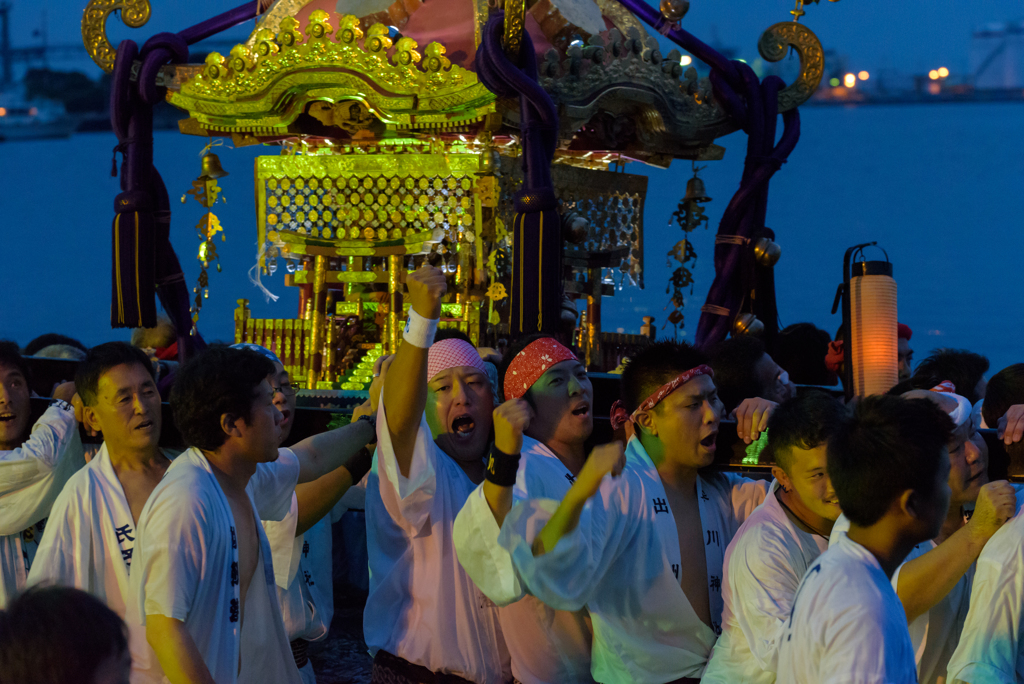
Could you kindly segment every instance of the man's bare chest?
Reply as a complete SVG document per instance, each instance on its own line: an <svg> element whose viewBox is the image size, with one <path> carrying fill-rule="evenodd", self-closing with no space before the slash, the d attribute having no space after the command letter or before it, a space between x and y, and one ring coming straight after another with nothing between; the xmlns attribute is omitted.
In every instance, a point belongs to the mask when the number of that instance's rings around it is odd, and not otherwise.
<svg viewBox="0 0 1024 684"><path fill-rule="evenodd" d="M235 524L235 533L237 545L240 601L244 609L246 595L258 564L259 556L259 538L252 506L248 499L239 501L229 498L231 508Z"/></svg>

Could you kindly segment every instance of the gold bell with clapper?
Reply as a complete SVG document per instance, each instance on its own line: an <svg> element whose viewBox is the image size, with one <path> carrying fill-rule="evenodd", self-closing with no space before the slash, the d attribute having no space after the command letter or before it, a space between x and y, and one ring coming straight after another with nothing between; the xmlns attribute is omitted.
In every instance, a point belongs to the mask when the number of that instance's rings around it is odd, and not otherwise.
<svg viewBox="0 0 1024 684"><path fill-rule="evenodd" d="M202 156L202 172L199 179L204 180L217 179L228 176L230 174L222 168L219 158L216 154L210 152Z"/></svg>

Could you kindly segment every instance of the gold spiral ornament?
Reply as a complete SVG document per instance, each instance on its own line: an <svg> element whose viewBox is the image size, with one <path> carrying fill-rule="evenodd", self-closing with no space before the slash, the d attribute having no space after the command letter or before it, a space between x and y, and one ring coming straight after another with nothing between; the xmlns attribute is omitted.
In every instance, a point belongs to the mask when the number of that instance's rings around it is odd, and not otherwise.
<svg viewBox="0 0 1024 684"><path fill-rule="evenodd" d="M91 59L107 73L113 72L116 50L109 41L106 34L106 23L110 14L119 10L122 23L131 28L140 28L148 22L151 14L151 7L148 0L90 0L84 11L81 30L84 46Z"/></svg>
<svg viewBox="0 0 1024 684"><path fill-rule="evenodd" d="M796 108L811 97L818 87L824 74L825 59L823 49L819 39L809 28L796 22L790 21L778 23L768 28L761 36L758 42L759 53L766 61L777 62L783 59L791 47L797 51L800 61L800 74L794 82L778 93L778 109L780 113Z"/></svg>

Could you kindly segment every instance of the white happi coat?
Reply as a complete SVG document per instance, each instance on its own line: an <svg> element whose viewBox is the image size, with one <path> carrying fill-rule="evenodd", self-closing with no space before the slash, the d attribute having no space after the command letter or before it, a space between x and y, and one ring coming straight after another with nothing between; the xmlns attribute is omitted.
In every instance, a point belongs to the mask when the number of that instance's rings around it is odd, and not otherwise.
<svg viewBox="0 0 1024 684"><path fill-rule="evenodd" d="M53 505L51 516L28 578L28 585L53 584L74 587L89 592L101 600L122 619L126 618L126 600L129 596L129 573L136 536L132 514L104 443L97 455L83 468L72 476ZM144 628L137 623L128 622L130 647L132 658L131 684L161 684L164 675L146 639Z"/></svg>
<svg viewBox="0 0 1024 684"><path fill-rule="evenodd" d="M282 521L262 521L272 551L277 594L288 639L294 640L319 641L327 636L334 613L330 514L326 515L302 534L295 536L298 519L297 497L293 493L290 511ZM311 662L307 662L300 670L304 684L316 684Z"/></svg>
<svg viewBox="0 0 1024 684"><path fill-rule="evenodd" d="M244 630L240 624L238 556L234 518L228 501L203 453L193 447L176 458L146 503L139 520L130 576L131 599L128 608L130 618L145 626L147 615L162 615L183 621L217 684L231 684L246 680L247 671L260 673L261 681L299 684L300 680L285 630L276 593L271 550L261 524L256 526L260 549L258 565L247 592ZM259 464L246 489L256 519L281 520L288 513L299 473L299 461L289 449L280 449L277 461ZM243 671L239 676L240 651Z"/></svg>
<svg viewBox="0 0 1024 684"><path fill-rule="evenodd" d="M787 684L915 684L917 680L916 666L903 606L877 560L867 549L840 533L839 537L809 568L798 589L779 649L778 681Z"/></svg>
<svg viewBox="0 0 1024 684"><path fill-rule="evenodd" d="M510 554L498 544L499 528L484 495L482 483L471 495L457 517L454 526L455 548L461 565L485 595L501 607L499 617L511 660L513 676L523 684L570 684L591 682L591 652L592 630L586 608L575 611L554 610L535 597L526 594L515 572ZM565 496L575 479L559 458L545 445L532 438L524 437L513 497L514 501L524 501L532 497L559 500Z"/></svg>
<svg viewBox="0 0 1024 684"><path fill-rule="evenodd" d="M531 543L556 510L559 501L535 498L515 505L502 526L499 542L510 554L524 589L554 608L568 611L588 607L593 622L592 675L597 682L608 683L658 684L684 677L700 678L716 639L722 612L721 583L724 549L743 521L764 498L768 482L756 482L731 473L700 474L696 484L705 547L711 616L715 629L704 624L696 614L679 583L680 551L676 525L658 471L637 438L633 437L626 446L627 465L620 478L605 477L597 494L584 505L578 526L545 554L534 558Z"/></svg>
<svg viewBox="0 0 1024 684"><path fill-rule="evenodd" d="M1024 514L1024 490L1017 484L1017 511L1015 517L1006 523L989 539L978 558L971 592L970 605L960 640L948 664L947 684L1013 684L1024 681L1024 639L1020 638L1024 630Z"/></svg>
<svg viewBox="0 0 1024 684"><path fill-rule="evenodd" d="M370 580L363 625L365 641L372 655L382 650L436 672L455 674L478 684L506 683L510 676L509 657L498 618L498 610L473 583L456 558L452 529L456 516L476 486L457 463L435 444L425 418L420 421L408 478L401 475L393 448L384 405L381 401L377 423L378 445L368 480L365 506Z"/></svg>
<svg viewBox="0 0 1024 684"><path fill-rule="evenodd" d="M799 583L814 560L827 549L828 540L822 536L805 532L794 524L776 497L778 483L773 481L765 500L744 522L726 550L723 583L724 606L721 635L716 643L702 680L706 684L771 684L776 681L776 675L779 645Z"/></svg>
<svg viewBox="0 0 1024 684"><path fill-rule="evenodd" d="M52 504L71 475L85 465L84 456L73 407L66 402L55 399L34 425L29 437L19 448L0 452L0 609L4 608L13 596L25 587L29 570L39 545Z"/></svg>
<svg viewBox="0 0 1024 684"><path fill-rule="evenodd" d="M960 639L971 601L971 586L976 566L972 565L970 569L959 579L950 592L931 608L909 624L909 632L914 649L920 684L934 684L946 676L947 666ZM923 555L937 546L934 541L928 540L915 546L894 573L891 580L892 588L898 592L898 581L903 565ZM835 543L840 535L849 531L850 521L842 514L831 532L831 543Z"/></svg>

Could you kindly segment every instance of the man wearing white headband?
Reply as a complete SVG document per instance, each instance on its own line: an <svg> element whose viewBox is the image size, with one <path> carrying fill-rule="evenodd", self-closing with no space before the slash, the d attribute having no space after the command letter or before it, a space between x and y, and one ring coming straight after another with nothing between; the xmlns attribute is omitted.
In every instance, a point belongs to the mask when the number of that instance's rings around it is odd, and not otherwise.
<svg viewBox="0 0 1024 684"><path fill-rule="evenodd" d="M1018 496L1018 514L993 535L978 558L971 588L970 608L963 626L962 636L949 663L947 682L977 684L993 682L1004 683L1024 681L1024 641L1021 637L1024 626L1024 517L1020 513L1020 507L1024 505L1024 496ZM1011 463L1020 463L1024 453L1024 371L1024 364L1015 364L997 373L989 383L984 406L986 421L992 426L998 425L998 435L1003 441ZM1019 493L1021 485L1014 484Z"/></svg>
<svg viewBox="0 0 1024 684"><path fill-rule="evenodd" d="M768 483L749 480L734 474L698 472L713 462L722 410L711 372L700 352L686 344L664 343L649 346L630 363L622 377L624 402L636 429L628 444L624 469L617 450L594 450L561 502L537 498L517 502L504 520L498 542L511 554L518 583L546 604L560 610L588 609L593 620L592 676L600 683L660 684L698 681L720 630L722 561L725 547L744 519L764 498ZM774 405L761 399L746 430L756 438Z"/></svg>
<svg viewBox="0 0 1024 684"><path fill-rule="evenodd" d="M461 339L434 340L446 287L444 273L427 265L406 278L411 308L403 342L386 370L377 417L378 451L367 484L366 508L370 587L364 614L364 638L374 658L372 683L409 683L420 682L502 684L510 679L510 666L496 607L486 600L459 564L453 547L452 526L468 496L484 478L485 460L491 441L493 397L484 365L474 347Z"/></svg>
<svg viewBox="0 0 1024 684"><path fill-rule="evenodd" d="M915 390L904 393L903 398L927 398L947 412L956 427L947 446L950 462L949 486L951 494L948 512L939 535L914 547L892 576L891 582L906 612L920 683L925 684L947 681L947 666L959 639L971 600L971 584L974 573L974 564L988 541L1016 511L1016 500L1014 488L1006 481L988 482L987 464L973 438L977 432L973 408L967 399L955 393L952 383L944 382L930 390ZM849 520L842 515L833 528L830 543L835 544L841 533L849 529Z"/></svg>
<svg viewBox="0 0 1024 684"><path fill-rule="evenodd" d="M495 412L495 440L484 483L473 492L455 521L455 543L461 564L485 595L501 607L501 622L510 653L513 675L520 684L582 684L591 682L591 630L586 609L571 611L557 610L526 594L516 576L509 554L498 545L499 529L514 500L536 498L559 500L567 493L587 460L586 443L593 429L593 388L585 367L570 350L549 336L531 336L517 342L509 351L503 372L505 401ZM597 446L593 453L622 453L621 444Z"/></svg>

